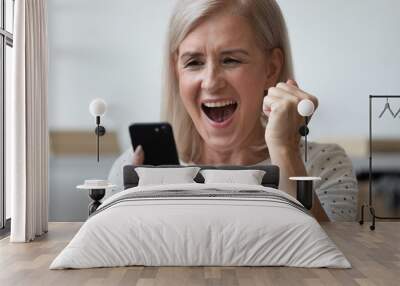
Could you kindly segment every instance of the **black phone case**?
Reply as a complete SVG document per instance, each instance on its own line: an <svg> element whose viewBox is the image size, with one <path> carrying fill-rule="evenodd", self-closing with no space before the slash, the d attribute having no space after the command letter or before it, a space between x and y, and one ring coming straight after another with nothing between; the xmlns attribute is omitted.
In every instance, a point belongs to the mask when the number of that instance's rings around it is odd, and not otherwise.
<svg viewBox="0 0 400 286"><path fill-rule="evenodd" d="M129 131L132 144L134 151L139 144L143 147L145 159L144 162L145 165L179 165L179 160L175 142L171 125L168 123L161 122L157 123L135 123L129 126Z"/></svg>

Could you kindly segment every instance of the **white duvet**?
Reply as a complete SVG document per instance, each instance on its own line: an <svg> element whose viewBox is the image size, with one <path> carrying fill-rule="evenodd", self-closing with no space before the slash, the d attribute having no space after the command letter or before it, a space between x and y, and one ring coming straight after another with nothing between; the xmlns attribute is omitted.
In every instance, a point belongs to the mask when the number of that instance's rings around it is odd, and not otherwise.
<svg viewBox="0 0 400 286"><path fill-rule="evenodd" d="M263 186L223 184L194 184L185 184L144 186L128 189L109 198L100 206L99 212L87 220L72 240L50 265L50 269L108 267L134 265L157 266L271 266L351 268L350 264L313 217L292 204L284 203L284 199L300 204L290 196L281 191ZM138 192L178 190L177 192L187 190L206 193L210 189L221 191L263 191L272 195L272 199L248 197L204 197L177 196L170 198L144 198L129 200L120 200Z"/></svg>

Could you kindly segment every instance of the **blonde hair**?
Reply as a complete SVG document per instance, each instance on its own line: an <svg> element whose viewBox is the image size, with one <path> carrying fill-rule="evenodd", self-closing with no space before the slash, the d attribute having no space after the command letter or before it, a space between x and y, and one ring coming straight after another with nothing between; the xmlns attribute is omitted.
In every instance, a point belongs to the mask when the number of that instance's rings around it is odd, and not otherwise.
<svg viewBox="0 0 400 286"><path fill-rule="evenodd" d="M178 80L175 69L175 57L180 44L188 34L199 22L216 13L223 11L227 11L233 14L242 16L248 20L254 31L257 39L266 52L274 48L280 48L284 55L284 64L278 81L285 81L289 78L293 78L293 73L290 46L285 22L280 9L275 0L180 0L176 5L170 20L165 51L164 76L163 74L164 93L162 98L161 117L172 125L179 155L182 160L186 162L194 162L198 161L200 154L200 144L202 139L181 100L179 93ZM266 124L266 117L262 115L260 119L264 127ZM266 148L265 144L262 146L256 146L258 150Z"/></svg>

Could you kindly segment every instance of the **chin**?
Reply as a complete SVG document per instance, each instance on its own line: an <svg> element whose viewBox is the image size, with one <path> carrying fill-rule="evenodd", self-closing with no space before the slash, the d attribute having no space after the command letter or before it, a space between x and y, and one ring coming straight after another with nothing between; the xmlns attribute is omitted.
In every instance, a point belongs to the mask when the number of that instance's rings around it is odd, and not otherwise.
<svg viewBox="0 0 400 286"><path fill-rule="evenodd" d="M217 135L212 135L209 133L205 132L205 136L203 136L204 132L201 136L207 146L215 150L222 151L226 151L234 149L240 141L240 139L232 134L228 135L219 134Z"/></svg>

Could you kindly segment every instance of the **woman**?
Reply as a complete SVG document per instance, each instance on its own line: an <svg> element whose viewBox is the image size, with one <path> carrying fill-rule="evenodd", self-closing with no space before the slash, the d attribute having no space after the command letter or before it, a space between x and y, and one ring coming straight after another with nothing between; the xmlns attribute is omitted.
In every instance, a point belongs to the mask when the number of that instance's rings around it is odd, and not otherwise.
<svg viewBox="0 0 400 286"><path fill-rule="evenodd" d="M336 145L326 145L313 143L309 145L309 158L305 165L302 155L304 152L298 131L303 121L297 112L297 105L301 99L309 99L318 107L318 99L300 89L293 79L291 57L285 24L280 9L274 0L202 0L194 1L179 1L174 11L170 22L167 46L163 118L172 124L177 142L178 151L183 164L236 164L243 165L274 164L279 166L281 179L279 188L295 197L296 185L287 178L294 176L320 176L323 180L315 184L316 196L312 211L315 217L320 220L354 220L356 215L357 183L353 173L350 160L342 149ZM143 162L145 154L140 146L134 153L129 162L138 165Z"/></svg>

